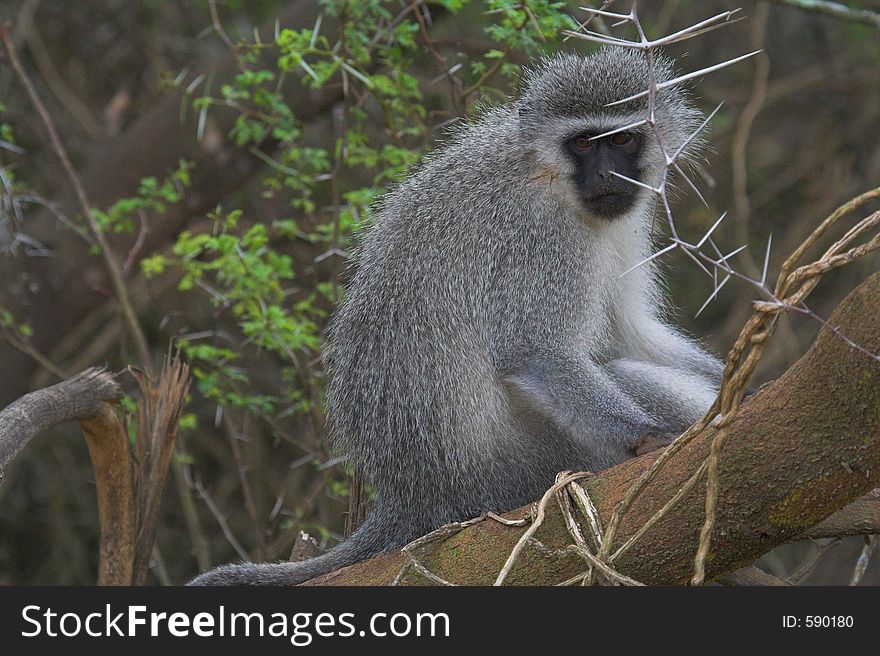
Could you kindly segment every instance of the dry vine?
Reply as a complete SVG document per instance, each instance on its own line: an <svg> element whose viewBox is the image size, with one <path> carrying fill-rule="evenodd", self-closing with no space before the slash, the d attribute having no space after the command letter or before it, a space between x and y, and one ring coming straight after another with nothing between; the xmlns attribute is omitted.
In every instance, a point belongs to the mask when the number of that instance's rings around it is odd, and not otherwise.
<svg viewBox="0 0 880 656"><path fill-rule="evenodd" d="M653 116L657 93L663 89L720 69L756 54L750 53L659 84L654 75L654 50L658 47L693 37L731 22L737 10L719 14L667 36L652 40L647 39L638 15L638 2L633 0L629 14L613 13L603 9L583 8L588 14L616 21L612 26L628 25L636 29L638 40L631 41L584 29L566 35L606 45L638 49L644 52L648 67L648 90L611 104L618 104L647 95L648 107L645 119L614 131L628 130L643 125L652 129L666 161L665 174L656 188L634 180L625 179L654 193L665 214L671 235L671 243L634 267L641 266L672 250L680 250L713 279L713 290L702 309L717 296L723 286L733 277L751 284L765 299L754 302L754 310L727 357L718 398L703 418L676 440L632 487L614 512L606 530L597 529L594 517L583 503L578 504L591 529L596 548L595 555L590 551L566 500L560 499L567 525L574 541L570 548L584 557L589 563L586 573L562 583L595 583L598 569L608 581L620 583L625 577L613 569L614 563L696 486L705 473L707 478L705 518L694 562L691 584L702 585L705 575L705 561L710 547L718 495L718 470L730 423L736 417L752 376L769 339L777 327L779 314L795 311L827 324L804 304L804 300L828 271L848 264L880 248L880 233L864 243L855 246L855 241L880 224L880 212L875 212L860 221L818 259L806 265L798 265L806 252L844 217L880 196L880 188L867 192L838 208L786 260L772 289L766 284L770 249L768 241L760 280L735 271L729 260L746 246L723 255L712 239L712 234L725 218L723 213L699 241L692 243L680 238L668 201L667 182L673 172L682 178L703 200L696 185L690 181L678 162L683 150L705 127L720 107L672 154L664 147ZM615 536L625 514L662 467L688 443L710 425L718 429L708 456L672 498L625 543L613 551ZM503 583L522 549L540 525L547 501L568 486L583 490L573 481L585 475L568 475L560 479L542 498L533 524L517 544L495 582ZM840 333L834 326L827 326L840 338L869 357L880 360L877 355L866 351ZM705 252L707 246L713 250L712 255Z"/></svg>

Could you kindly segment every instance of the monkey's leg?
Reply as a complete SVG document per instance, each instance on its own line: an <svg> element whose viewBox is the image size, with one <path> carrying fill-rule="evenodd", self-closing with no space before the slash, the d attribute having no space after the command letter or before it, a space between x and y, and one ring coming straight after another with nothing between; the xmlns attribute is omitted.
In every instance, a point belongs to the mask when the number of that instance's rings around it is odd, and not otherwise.
<svg viewBox="0 0 880 656"><path fill-rule="evenodd" d="M620 460L625 452L631 452L645 434L661 434L662 426L617 384L611 375L600 366L580 354L543 353L516 359L516 363L500 372L514 403L523 408L543 415L574 442L583 446L585 451L606 459Z"/></svg>

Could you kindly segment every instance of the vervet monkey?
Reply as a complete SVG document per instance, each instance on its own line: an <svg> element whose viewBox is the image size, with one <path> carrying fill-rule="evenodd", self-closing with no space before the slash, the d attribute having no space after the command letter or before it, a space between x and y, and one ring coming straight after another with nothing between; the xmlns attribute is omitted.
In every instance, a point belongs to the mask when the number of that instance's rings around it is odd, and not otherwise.
<svg viewBox="0 0 880 656"><path fill-rule="evenodd" d="M664 176L665 161L653 130L645 125L593 139L646 117L645 97L608 108L607 104L648 89L648 68L642 53L615 47L587 57L565 53L542 61L526 75L521 97L459 128L447 145L432 154L380 204L372 227L355 255L356 272L330 329L328 356L332 378L327 391L327 410L334 446L365 472L380 497L371 515L351 537L324 555L300 563L234 564L198 576L195 584L293 584L400 546L447 523L514 508L538 499L561 470L600 470L630 458L645 440L670 440L702 416L714 400L722 365L691 339L665 321L657 270L650 262L622 275L651 254L655 195L611 172L655 186ZM657 93L655 119L663 147L674 153L700 124L700 115L680 88L670 87ZM672 78L671 65L662 58L653 65L658 83ZM696 141L685 148L685 158L696 156Z"/></svg>

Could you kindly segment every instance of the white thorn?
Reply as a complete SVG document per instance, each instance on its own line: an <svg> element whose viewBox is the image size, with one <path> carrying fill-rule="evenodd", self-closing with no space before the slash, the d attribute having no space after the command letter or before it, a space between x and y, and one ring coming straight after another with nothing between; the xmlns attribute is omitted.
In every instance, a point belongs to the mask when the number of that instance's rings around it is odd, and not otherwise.
<svg viewBox="0 0 880 656"><path fill-rule="evenodd" d="M614 176L629 182L635 185L649 190L659 195L663 192L662 188L658 189L634 179L628 177L618 173L614 171L609 171L610 174Z"/></svg>
<svg viewBox="0 0 880 656"><path fill-rule="evenodd" d="M736 63L753 56L761 52L761 49L742 56L687 74L659 84L655 87L657 91L667 88L706 74L711 73ZM613 102L604 105L607 107L623 104L648 95L649 90L647 90Z"/></svg>
<svg viewBox="0 0 880 656"><path fill-rule="evenodd" d="M772 238L772 232L769 236L765 256L762 275L761 282L762 287L765 285L768 268L770 254L771 250Z"/></svg>
<svg viewBox="0 0 880 656"><path fill-rule="evenodd" d="M712 293L698 311L695 316L695 318L698 317L714 298L716 298L720 291L724 286L731 278L731 274L727 274L720 284L715 287Z"/></svg>
<svg viewBox="0 0 880 656"><path fill-rule="evenodd" d="M678 243L673 243L639 262L618 276L616 277L621 278L634 270L672 250L678 247Z"/></svg>
<svg viewBox="0 0 880 656"><path fill-rule="evenodd" d="M638 127L647 123L647 119L643 119L634 123L597 135L592 137L588 140L595 140L621 132L626 131Z"/></svg>
<svg viewBox="0 0 880 656"><path fill-rule="evenodd" d="M671 158L671 161L675 161L689 144L705 127L717 113L725 103L721 102L706 118L701 124L685 141L677 150Z"/></svg>
<svg viewBox="0 0 880 656"><path fill-rule="evenodd" d="M696 248L699 249L712 234L714 231L726 217L729 212L726 211L720 215L720 216L704 236L696 245Z"/></svg>

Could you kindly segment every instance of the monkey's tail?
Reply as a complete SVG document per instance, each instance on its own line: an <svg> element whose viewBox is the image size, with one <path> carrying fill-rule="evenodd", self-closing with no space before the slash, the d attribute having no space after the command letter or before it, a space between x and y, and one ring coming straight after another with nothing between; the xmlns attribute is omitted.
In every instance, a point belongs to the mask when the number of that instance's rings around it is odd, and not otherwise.
<svg viewBox="0 0 880 656"><path fill-rule="evenodd" d="M240 563L221 566L203 573L188 584L192 586L229 585L279 586L284 585L294 585L332 571L364 560L376 554L406 544L406 539L397 539L394 533L393 515L379 504L370 514L362 526L347 539L326 553L311 559L299 562L254 563Z"/></svg>

